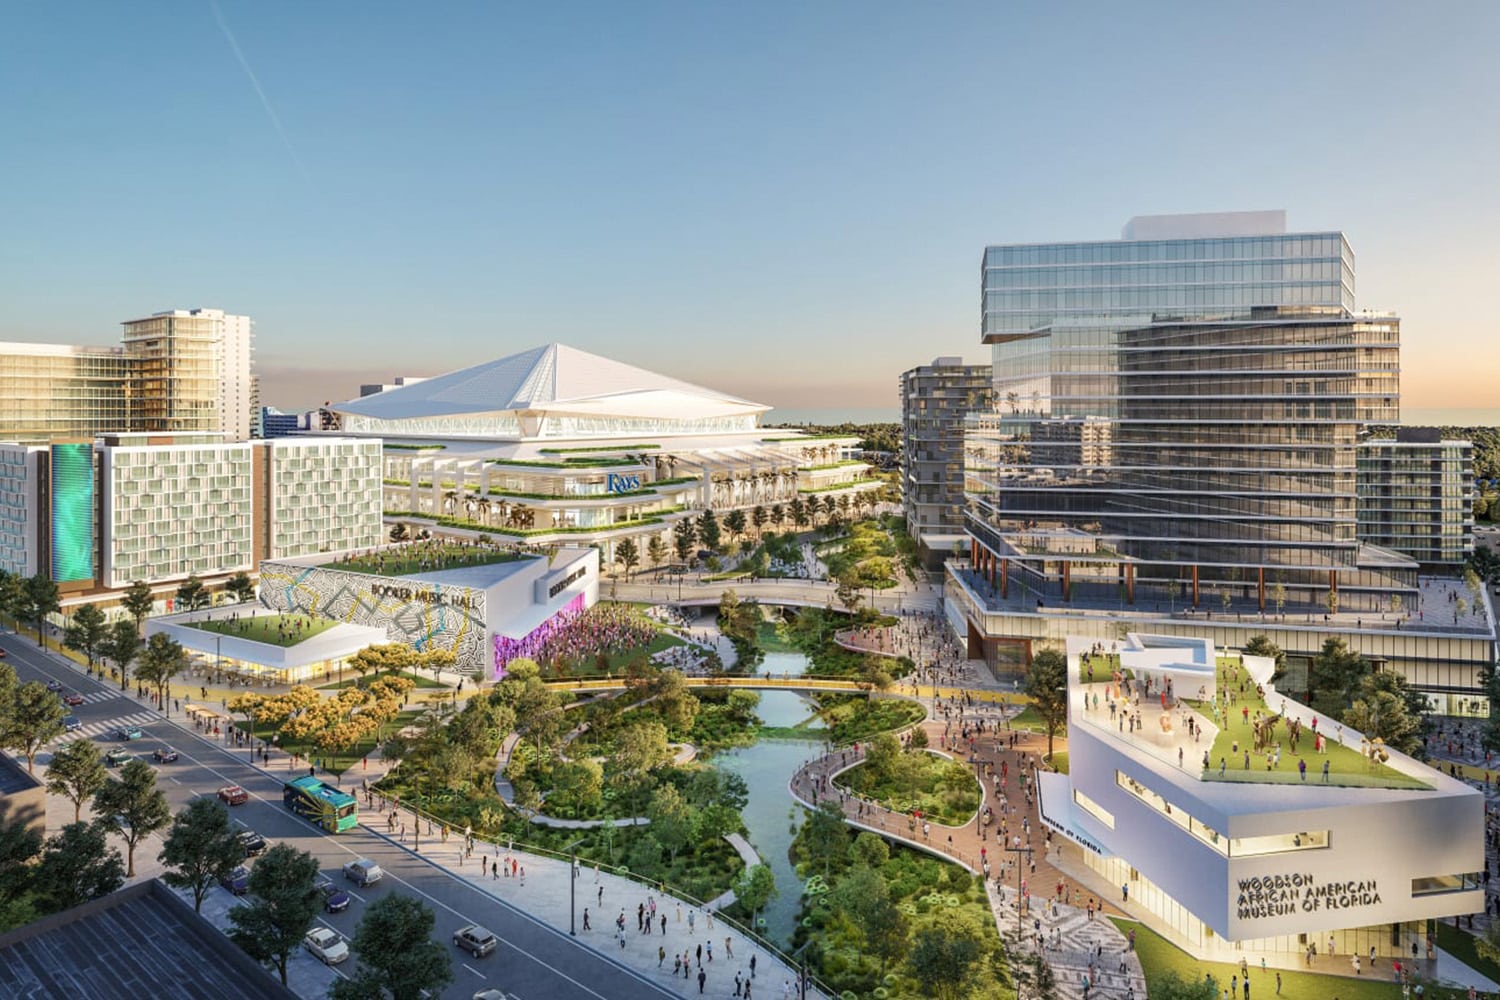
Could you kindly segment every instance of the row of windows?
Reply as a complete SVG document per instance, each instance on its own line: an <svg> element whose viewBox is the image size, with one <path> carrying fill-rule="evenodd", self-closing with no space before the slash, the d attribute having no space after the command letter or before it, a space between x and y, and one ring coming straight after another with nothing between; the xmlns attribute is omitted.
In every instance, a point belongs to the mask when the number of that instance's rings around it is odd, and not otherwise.
<svg viewBox="0 0 1500 1000"><path fill-rule="evenodd" d="M1238 260L1339 257L1353 265L1353 256L1338 233L1162 240L1119 241L1000 246L986 247L984 258L986 267L1006 266L1197 260Z"/></svg>
<svg viewBox="0 0 1500 1000"><path fill-rule="evenodd" d="M1206 262L1135 264L1067 267L1018 267L987 269L984 276L984 288L991 289L1079 287L1096 288L1175 284L1311 281L1338 283L1345 278L1341 263L1336 257L1317 260L1267 261L1223 263Z"/></svg>
<svg viewBox="0 0 1500 1000"><path fill-rule="evenodd" d="M1246 857L1326 848L1330 846L1331 831L1325 830L1306 831L1238 838L1225 838L1217 831L1187 813L1179 807L1174 807L1162 796L1141 784L1121 770L1116 771L1117 784L1133 796L1225 857Z"/></svg>

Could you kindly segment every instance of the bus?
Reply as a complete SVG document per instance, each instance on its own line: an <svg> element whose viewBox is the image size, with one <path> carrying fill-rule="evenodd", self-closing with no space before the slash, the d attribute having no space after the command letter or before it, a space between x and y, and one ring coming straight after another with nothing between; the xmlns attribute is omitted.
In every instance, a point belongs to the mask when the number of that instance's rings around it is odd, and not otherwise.
<svg viewBox="0 0 1500 1000"><path fill-rule="evenodd" d="M311 776L302 776L286 783L283 792L283 800L287 808L331 833L336 833L355 828L358 824L358 812L357 801L354 797L334 788Z"/></svg>

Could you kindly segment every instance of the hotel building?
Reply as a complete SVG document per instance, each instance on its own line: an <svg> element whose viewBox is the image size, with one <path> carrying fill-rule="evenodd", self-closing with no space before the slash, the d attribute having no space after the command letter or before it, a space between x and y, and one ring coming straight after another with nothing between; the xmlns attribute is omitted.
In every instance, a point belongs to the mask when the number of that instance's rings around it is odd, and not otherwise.
<svg viewBox="0 0 1500 1000"><path fill-rule="evenodd" d="M1480 694L1478 671L1495 660L1493 616L1441 626L1434 594L1443 582L1420 579L1418 559L1374 543L1360 531L1358 455L1370 425L1397 423L1400 322L1395 316L1356 311L1354 252L1341 232L1287 233L1282 212L1136 218L1119 241L991 246L984 251L981 270L982 336L991 345L995 409L970 417L966 450L968 560L948 563L948 611L955 626L995 669L1023 669L1033 642L1091 630L1112 639L1121 618L1157 633L1187 630L1238 648L1254 634L1269 631L1296 662L1316 653L1327 634L1340 634L1373 661L1400 667L1416 687L1435 693Z"/></svg>
<svg viewBox="0 0 1500 1000"><path fill-rule="evenodd" d="M248 440L258 403L252 369L253 324L249 318L212 309L167 311L124 323L123 346L99 347L27 343L0 343L0 440L34 443L91 438L110 433L220 433L229 441Z"/></svg>
<svg viewBox="0 0 1500 1000"><path fill-rule="evenodd" d="M929 568L938 568L945 558L966 547L967 539L963 529L964 420L969 413L991 408L991 368L987 365L966 365L960 357L938 357L929 365L915 367L901 374L900 390L902 405L902 505L908 534L916 541L922 561Z"/></svg>
<svg viewBox="0 0 1500 1000"><path fill-rule="evenodd" d="M795 524L794 513L817 503L823 521L831 508L847 513L871 503L878 483L855 455L858 437L813 438L794 431L764 429L760 419L770 408L555 343L429 379L406 379L403 385L330 406L345 437L377 436L386 442L384 508L389 519L453 533L473 532L535 544L597 543L606 565L613 565L617 542L633 538L646 566L646 545L654 535L670 544L673 524L708 511L762 511L767 531Z"/></svg>
<svg viewBox="0 0 1500 1000"><path fill-rule="evenodd" d="M0 570L26 576L44 572L59 584L65 609L84 602L116 605L120 591L139 579L153 585L167 611L178 583L195 574L213 589L238 572L256 573L262 560L330 551L353 545L378 545L384 538L380 507L380 445L378 441L304 438L257 442L225 442L217 435L168 435L120 434L89 442L0 446Z"/></svg>

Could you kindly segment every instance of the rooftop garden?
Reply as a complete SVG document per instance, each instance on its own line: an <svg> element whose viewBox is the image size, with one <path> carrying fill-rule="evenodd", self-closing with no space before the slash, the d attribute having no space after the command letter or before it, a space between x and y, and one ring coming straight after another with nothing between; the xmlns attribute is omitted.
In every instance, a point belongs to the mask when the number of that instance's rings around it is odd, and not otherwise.
<svg viewBox="0 0 1500 1000"><path fill-rule="evenodd" d="M659 449L661 445L653 443L637 443L635 444L605 445L586 447L562 448L543 448L539 451L544 454L563 454L597 452L633 451Z"/></svg>
<svg viewBox="0 0 1500 1000"><path fill-rule="evenodd" d="M530 557L522 553L487 546L434 541L420 541L393 548L378 549L364 554L348 557L329 564L325 568L391 577L402 577L418 573L470 568L509 562Z"/></svg>
<svg viewBox="0 0 1500 1000"><path fill-rule="evenodd" d="M192 622L191 627L204 631L246 640L284 647L294 646L336 626L338 622L306 615L290 614L249 616Z"/></svg>

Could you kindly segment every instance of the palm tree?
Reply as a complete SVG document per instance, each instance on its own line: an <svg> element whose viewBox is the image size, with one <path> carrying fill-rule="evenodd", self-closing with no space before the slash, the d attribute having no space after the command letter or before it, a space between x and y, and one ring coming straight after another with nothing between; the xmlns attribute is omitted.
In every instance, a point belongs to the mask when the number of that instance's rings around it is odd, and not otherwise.
<svg viewBox="0 0 1500 1000"><path fill-rule="evenodd" d="M842 493L837 498L837 504L839 512L847 519L852 502L851 496L847 493Z"/></svg>
<svg viewBox="0 0 1500 1000"><path fill-rule="evenodd" d="M448 511L450 515L455 514L460 497L459 491L453 489L449 489L443 495L444 508Z"/></svg>
<svg viewBox="0 0 1500 1000"><path fill-rule="evenodd" d="M481 516L482 523L487 527L490 522L490 517L495 503L487 497L482 497L477 500L477 506Z"/></svg>

